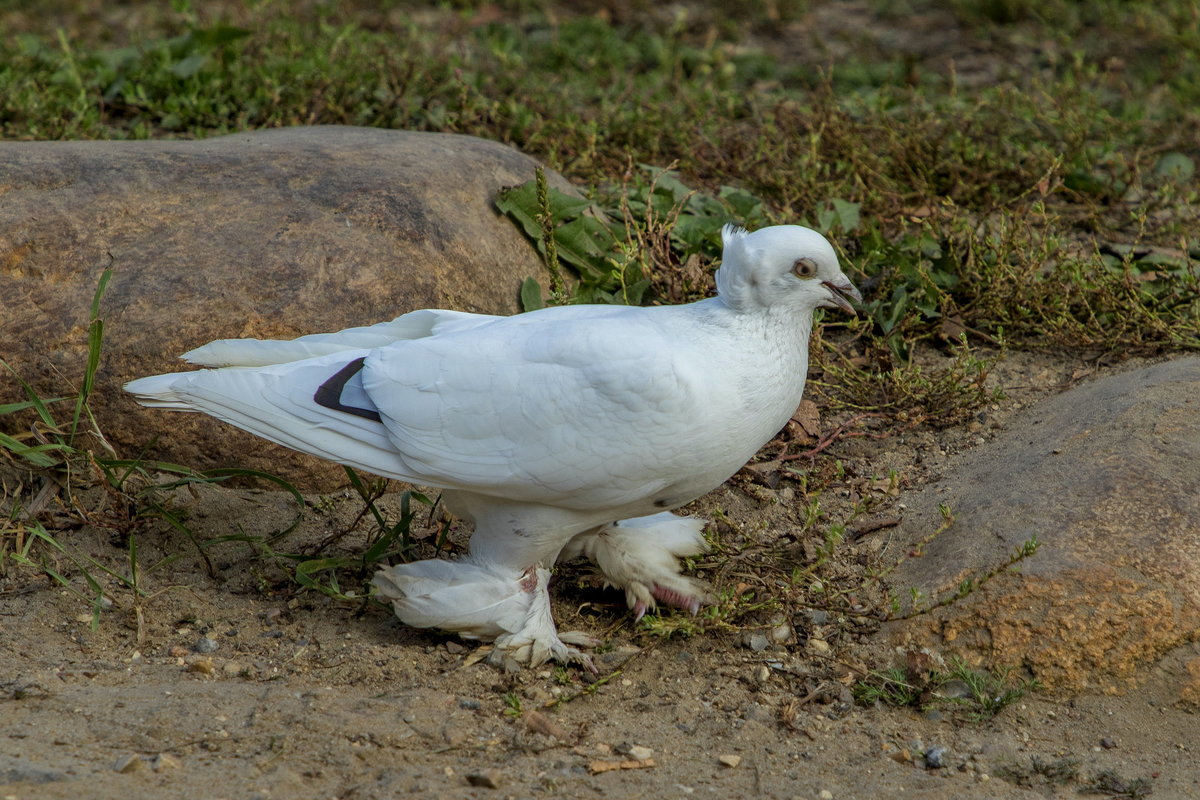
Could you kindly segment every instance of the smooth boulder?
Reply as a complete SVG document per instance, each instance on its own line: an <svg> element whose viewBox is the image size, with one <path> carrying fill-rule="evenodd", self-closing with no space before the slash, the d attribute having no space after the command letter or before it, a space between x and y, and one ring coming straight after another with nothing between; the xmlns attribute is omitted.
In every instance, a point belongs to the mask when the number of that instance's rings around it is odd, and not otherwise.
<svg viewBox="0 0 1200 800"><path fill-rule="evenodd" d="M437 307L498 314L517 313L520 282L543 271L539 256L517 227L498 213L492 203L499 189L533 179L537 162L505 145L466 136L346 127L322 126L258 131L194 141L0 142L0 356L44 397L73 393L86 360L89 306L103 269L114 271L100 307L105 323L105 344L92 405L104 433L124 457L148 456L200 468L234 466L274 471L301 486L329 488L345 481L341 469L280 448L204 417L141 409L119 387L134 377L187 368L176 356L218 337L287 338L383 321L416 308ZM17 383L6 371L0 379L0 403L24 399ZM569 188L561 176L550 176L559 188Z"/></svg>
<svg viewBox="0 0 1200 800"><path fill-rule="evenodd" d="M998 438L964 455L942 481L905 500L909 507L897 539L910 547L943 524L939 504L948 505L955 520L915 558L907 558L889 578L895 596L907 597L911 587L922 592L924 607L953 594L964 580L977 578L1000 565L1031 536L1041 543L1038 552L949 605L885 627L893 642L962 655L980 665L1022 669L1052 690L1122 692L1140 684L1148 667L1172 649L1200 640L1200 358L1188 357L1129 371L1077 387L1028 409Z"/></svg>

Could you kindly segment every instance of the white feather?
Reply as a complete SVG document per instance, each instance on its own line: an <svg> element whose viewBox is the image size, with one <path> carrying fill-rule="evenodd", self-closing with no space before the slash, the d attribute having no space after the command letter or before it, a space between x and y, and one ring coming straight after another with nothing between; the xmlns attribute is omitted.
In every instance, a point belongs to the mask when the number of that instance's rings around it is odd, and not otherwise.
<svg viewBox="0 0 1200 800"><path fill-rule="evenodd" d="M214 341L183 354L180 358L194 365L214 367L236 366L257 367L294 361L351 350L363 350L384 346L400 340L415 339L455 330L467 329L497 319L493 316L438 309L424 309L405 314L385 323L347 329L334 333L308 335L289 340L227 339Z"/></svg>
<svg viewBox="0 0 1200 800"><path fill-rule="evenodd" d="M495 573L483 566L467 561L424 560L395 566L377 572L372 582L382 596L391 601L395 612L402 621L415 627L429 627L458 632L466 638L491 640L501 635L519 631L524 623L533 595L522 589L516 575Z"/></svg>
<svg viewBox="0 0 1200 800"><path fill-rule="evenodd" d="M640 617L646 610L655 607L658 599L677 605L686 605L693 613L707 593L702 584L681 575L679 559L707 552L708 544L703 537L704 520L680 517L668 512L620 521L599 531L580 534L570 541L560 556L561 561L582 556L588 558L600 568L608 585L624 590L628 606Z"/></svg>

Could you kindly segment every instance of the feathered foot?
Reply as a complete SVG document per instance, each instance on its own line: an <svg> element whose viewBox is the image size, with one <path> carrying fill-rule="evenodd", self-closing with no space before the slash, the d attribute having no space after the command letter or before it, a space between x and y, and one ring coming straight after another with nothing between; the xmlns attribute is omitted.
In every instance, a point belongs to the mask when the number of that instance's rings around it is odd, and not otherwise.
<svg viewBox="0 0 1200 800"><path fill-rule="evenodd" d="M551 659L564 663L578 663L595 675L596 670L590 656L570 644L591 648L599 644L599 640L579 631L558 633L552 618L548 590L549 570L537 566L528 568L521 578L521 585L530 601L520 628L495 638L495 648L489 658L490 663L506 666L509 660L535 667Z"/></svg>
<svg viewBox="0 0 1200 800"><path fill-rule="evenodd" d="M706 521L664 513L619 521L599 530L580 534L570 541L560 556L561 561L584 555L598 565L608 585L624 589L627 602L638 620L660 602L696 614L702 604L711 600L703 583L681 575L678 559L707 552L708 546L701 533Z"/></svg>
<svg viewBox="0 0 1200 800"><path fill-rule="evenodd" d="M431 559L391 567L379 571L372 580L381 596L392 601L394 611L403 622L414 627L437 628L456 632L464 638L496 642L488 661L506 666L509 661L535 667L552 658L564 663L575 662L594 672L591 657L567 643L592 648L599 642L582 632L557 633L552 617L547 589L549 570L534 566L518 574L502 574L466 559L455 562Z"/></svg>

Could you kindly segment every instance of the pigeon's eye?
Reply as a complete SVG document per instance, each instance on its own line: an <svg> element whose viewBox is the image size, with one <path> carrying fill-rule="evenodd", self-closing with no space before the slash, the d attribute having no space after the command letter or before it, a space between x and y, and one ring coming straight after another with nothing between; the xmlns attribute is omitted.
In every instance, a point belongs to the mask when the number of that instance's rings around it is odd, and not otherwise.
<svg viewBox="0 0 1200 800"><path fill-rule="evenodd" d="M811 259L801 258L794 263L792 271L797 277L809 279L817 276L817 265Z"/></svg>

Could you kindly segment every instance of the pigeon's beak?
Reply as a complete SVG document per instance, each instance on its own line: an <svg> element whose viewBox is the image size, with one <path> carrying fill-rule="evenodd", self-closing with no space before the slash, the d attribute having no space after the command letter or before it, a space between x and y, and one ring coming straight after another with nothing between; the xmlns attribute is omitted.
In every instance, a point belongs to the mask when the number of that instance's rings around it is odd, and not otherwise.
<svg viewBox="0 0 1200 800"><path fill-rule="evenodd" d="M822 285L828 289L831 296L823 305L840 308L852 315L857 313L848 300L852 299L858 303L862 303L862 296L855 286L847 279L843 278L838 281L823 281Z"/></svg>

